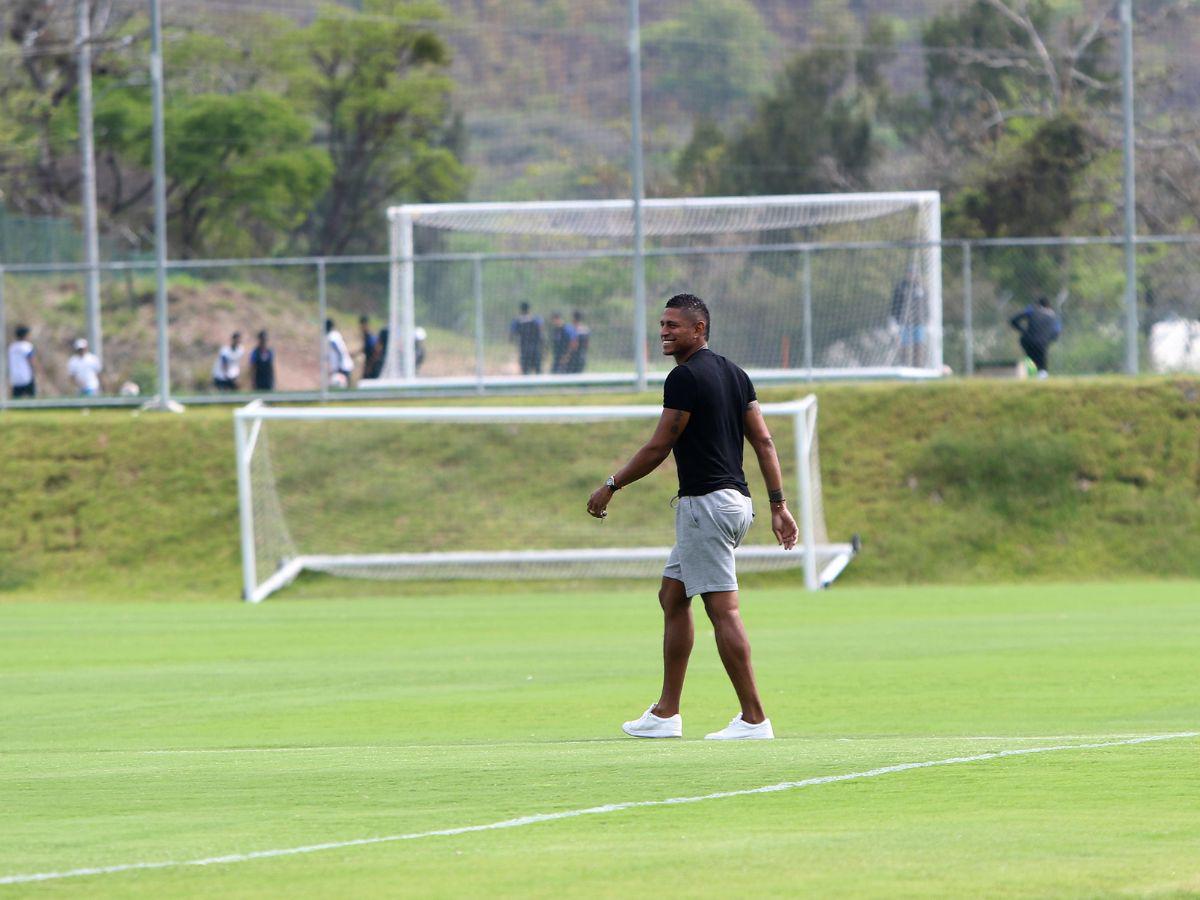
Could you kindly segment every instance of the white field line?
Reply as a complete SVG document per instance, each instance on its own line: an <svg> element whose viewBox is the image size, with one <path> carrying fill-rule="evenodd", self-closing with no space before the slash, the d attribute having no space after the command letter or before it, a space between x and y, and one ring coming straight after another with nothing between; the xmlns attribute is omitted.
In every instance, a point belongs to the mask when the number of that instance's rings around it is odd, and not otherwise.
<svg viewBox="0 0 1200 900"><path fill-rule="evenodd" d="M490 749L499 746L519 746L538 747L567 745L624 744L632 743L626 735L617 737L574 740L500 741L482 743L434 743L367 745L309 745L266 747L155 748L98 748L74 750L48 750L41 748L26 750L0 750L0 756L60 754L80 756L94 754L129 755L204 755L366 751L394 751L431 749L453 749L457 750ZM894 735L885 734L849 737L834 737L819 735L808 737L785 737L775 739L785 741L867 743L919 741L926 742L971 741L1093 741L1145 737L1145 732L1101 733L1049 735Z"/></svg>
<svg viewBox="0 0 1200 900"><path fill-rule="evenodd" d="M140 862L49 872L0 876L0 885L19 884L78 877L190 866L198 867L229 864L353 847L512 828L591 815L607 814L631 809L688 804L720 799L779 792L793 789L869 778L913 770L985 761L1003 758L1063 751L1100 749L1180 739L1200 737L1200 732L1194 731L1147 736L1122 740L1087 744L1068 744L1006 750L938 760L898 764L857 772L817 777L748 789L718 792L703 795L609 804L581 809L531 815L490 823L403 834L373 837L188 860Z"/></svg>

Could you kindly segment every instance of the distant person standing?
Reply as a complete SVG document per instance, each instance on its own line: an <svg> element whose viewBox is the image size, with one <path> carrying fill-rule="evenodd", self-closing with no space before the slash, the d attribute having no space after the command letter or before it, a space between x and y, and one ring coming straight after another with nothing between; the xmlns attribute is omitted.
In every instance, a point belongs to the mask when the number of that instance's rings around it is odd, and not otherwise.
<svg viewBox="0 0 1200 900"><path fill-rule="evenodd" d="M900 339L900 364L919 368L925 366L925 351L927 312L925 291L921 283L916 267L912 266L901 280L894 286L890 308L890 323L898 330Z"/></svg>
<svg viewBox="0 0 1200 900"><path fill-rule="evenodd" d="M221 391L233 391L238 389L237 380L240 374L240 364L244 354L244 349L241 345L241 339L240 332L234 331L231 336L229 344L220 348L213 367L213 381L216 388Z"/></svg>
<svg viewBox="0 0 1200 900"><path fill-rule="evenodd" d="M68 374L77 386L80 396L89 397L97 396L100 391L99 374L103 368L97 356L89 351L87 339L79 338L73 343L73 352L68 361Z"/></svg>
<svg viewBox="0 0 1200 900"><path fill-rule="evenodd" d="M1036 368L1038 379L1048 378L1047 354L1050 344L1057 340L1061 333L1061 321L1045 296L1039 296L1034 304L1030 304L1010 320L1010 325L1020 333L1020 346Z"/></svg>
<svg viewBox="0 0 1200 900"><path fill-rule="evenodd" d="M585 369L590 339L590 329L584 320L583 313L577 310L573 314L572 333L568 352L569 362L566 371L573 373L581 373Z"/></svg>
<svg viewBox="0 0 1200 900"><path fill-rule="evenodd" d="M257 343L250 355L250 363L252 374L254 391L273 391L275 387L275 352L269 345L269 337L266 329L257 333Z"/></svg>
<svg viewBox="0 0 1200 900"><path fill-rule="evenodd" d="M420 326L416 326L413 333L414 341L414 371L418 373L426 358L426 347L427 333L426 329Z"/></svg>
<svg viewBox="0 0 1200 900"><path fill-rule="evenodd" d="M36 397L35 358L35 349L28 339L29 327L19 324L14 331L14 341L8 345L8 373L12 399Z"/></svg>
<svg viewBox="0 0 1200 900"><path fill-rule="evenodd" d="M518 347L521 372L526 375L541 374L543 349L543 322L540 316L531 314L529 302L522 302L519 307L519 315L510 323L510 339L517 343Z"/></svg>
<svg viewBox="0 0 1200 900"><path fill-rule="evenodd" d="M551 372L555 374L565 372L570 344L573 336L573 329L565 322L561 313L556 311L551 315L550 326Z"/></svg>
<svg viewBox="0 0 1200 900"><path fill-rule="evenodd" d="M330 386L337 388L346 388L350 386L350 380L353 369L353 360L344 338L336 328L333 319L327 319L325 323L326 337L326 346L325 363Z"/></svg>
<svg viewBox="0 0 1200 900"><path fill-rule="evenodd" d="M363 315L359 320L362 341L363 373L362 377L366 379L373 379L379 377L383 360L379 338L370 329L369 316Z"/></svg>

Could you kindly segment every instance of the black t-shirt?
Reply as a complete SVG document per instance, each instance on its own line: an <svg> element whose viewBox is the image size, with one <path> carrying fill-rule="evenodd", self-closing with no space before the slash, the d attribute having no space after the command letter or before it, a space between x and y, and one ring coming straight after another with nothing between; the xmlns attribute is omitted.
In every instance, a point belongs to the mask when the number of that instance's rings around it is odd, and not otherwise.
<svg viewBox="0 0 1200 900"><path fill-rule="evenodd" d="M754 387L746 373L728 359L702 348L669 373L664 384L664 408L686 411L691 414L687 425L673 450L678 472L681 496L698 496L730 487L750 497L743 469L744 415L749 404L757 399Z"/></svg>

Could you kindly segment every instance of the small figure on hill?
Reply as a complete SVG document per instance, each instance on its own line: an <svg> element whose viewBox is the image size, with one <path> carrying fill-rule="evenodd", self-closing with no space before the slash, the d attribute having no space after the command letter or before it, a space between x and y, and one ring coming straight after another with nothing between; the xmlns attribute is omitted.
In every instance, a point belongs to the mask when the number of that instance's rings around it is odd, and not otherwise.
<svg viewBox="0 0 1200 900"><path fill-rule="evenodd" d="M369 317L363 314L359 320L362 342L361 354L363 359L363 371L362 378L367 379L374 379L379 377L383 362L383 358L380 339L371 331Z"/></svg>
<svg viewBox="0 0 1200 900"><path fill-rule="evenodd" d="M582 373L586 365L588 349L590 341L590 329L584 320L583 313L577 310L573 313L572 334L568 349L568 362L565 371L572 373Z"/></svg>
<svg viewBox="0 0 1200 900"><path fill-rule="evenodd" d="M513 319L510 325L510 339L518 345L520 367L522 374L541 374L543 347L543 322L540 316L531 314L529 302L521 302L519 306L519 315Z"/></svg>
<svg viewBox="0 0 1200 900"><path fill-rule="evenodd" d="M100 385L99 374L102 370L102 365L97 356L89 351L87 339L79 338L74 341L73 352L68 361L68 374L77 386L80 396L89 397L97 396L100 392Z"/></svg>
<svg viewBox="0 0 1200 900"><path fill-rule="evenodd" d="M1045 296L1039 296L1036 302L1027 306L1010 320L1010 325L1020 333L1019 343L1022 349L1036 368L1037 378L1043 379L1048 377L1048 367L1047 356L1050 345L1060 337L1062 328L1061 321Z"/></svg>
<svg viewBox="0 0 1200 900"><path fill-rule="evenodd" d="M14 331L14 339L7 348L8 375L12 398L34 398L36 394L36 370L35 349L28 339L30 330L26 325L18 325Z"/></svg>
<svg viewBox="0 0 1200 900"><path fill-rule="evenodd" d="M917 268L914 264L894 287L891 299L889 321L894 333L898 332L900 343L900 365L922 368L925 364L926 324L927 320L926 297Z"/></svg>
<svg viewBox="0 0 1200 900"><path fill-rule="evenodd" d="M240 363L244 355L244 349L241 345L241 337L240 332L234 331L231 336L228 344L220 348L213 367L213 382L216 388L221 391L233 391L238 389L237 380L240 374Z"/></svg>
<svg viewBox="0 0 1200 900"><path fill-rule="evenodd" d="M273 391L275 387L275 351L269 345L269 336L267 330L262 330L257 333L257 343L250 355L250 362L253 380L253 386L255 391Z"/></svg>
<svg viewBox="0 0 1200 900"><path fill-rule="evenodd" d="M566 372L566 365L572 334L571 326L566 323L561 313L556 311L551 314L549 335L551 354L551 372L556 374Z"/></svg>
<svg viewBox="0 0 1200 900"><path fill-rule="evenodd" d="M414 369L418 374L426 358L426 345L427 333L426 329L420 326L416 326L413 333L414 345ZM386 357L389 338L389 327L385 325L380 328L378 335L378 367L374 377L381 377Z"/></svg>
<svg viewBox="0 0 1200 900"><path fill-rule="evenodd" d="M426 345L427 333L426 329L420 326L416 326L414 330L414 362L415 372L419 372L426 358Z"/></svg>
<svg viewBox="0 0 1200 900"><path fill-rule="evenodd" d="M330 386L336 388L349 388L354 364L344 338L336 328L333 319L327 319L325 323L326 339L326 352L325 357L326 371Z"/></svg>

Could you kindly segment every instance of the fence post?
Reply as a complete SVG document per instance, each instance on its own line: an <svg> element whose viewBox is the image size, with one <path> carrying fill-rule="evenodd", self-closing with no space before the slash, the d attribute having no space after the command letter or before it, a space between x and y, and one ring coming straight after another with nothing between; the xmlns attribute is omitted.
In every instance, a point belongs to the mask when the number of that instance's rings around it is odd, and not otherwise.
<svg viewBox="0 0 1200 900"><path fill-rule="evenodd" d="M476 363L477 391L482 395L485 391L484 381L485 369L484 340L484 317L483 274L482 255L474 255L473 260L473 283L475 322Z"/></svg>
<svg viewBox="0 0 1200 900"><path fill-rule="evenodd" d="M962 245L963 258L962 265L963 291L964 364L964 375L969 376L974 375L973 316L972 261L972 247L970 243L964 241Z"/></svg>
<svg viewBox="0 0 1200 900"><path fill-rule="evenodd" d="M803 251L803 318L804 340L804 363L807 369L807 377L810 382L813 377L814 351L813 346L812 277L811 268L811 249L806 247Z"/></svg>
<svg viewBox="0 0 1200 900"><path fill-rule="evenodd" d="M326 260L323 256L317 260L318 313L319 349L318 357L319 389L322 401L328 401L328 374L326 362L327 346L325 327L327 317L327 297Z"/></svg>

